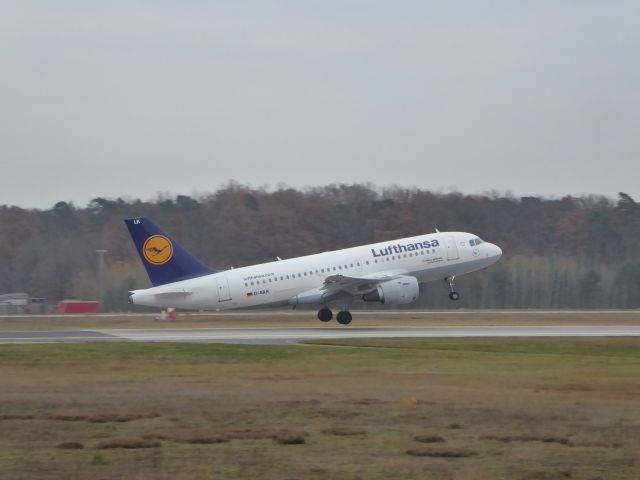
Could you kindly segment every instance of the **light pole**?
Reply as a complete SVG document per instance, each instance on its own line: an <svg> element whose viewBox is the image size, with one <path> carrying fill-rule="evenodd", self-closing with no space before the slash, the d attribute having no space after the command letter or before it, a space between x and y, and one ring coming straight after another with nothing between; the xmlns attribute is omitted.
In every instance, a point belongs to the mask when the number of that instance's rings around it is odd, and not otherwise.
<svg viewBox="0 0 640 480"><path fill-rule="evenodd" d="M98 298L102 309L103 300L102 297L103 273L104 265L104 260L105 254L109 251L104 249L95 250L98 255Z"/></svg>

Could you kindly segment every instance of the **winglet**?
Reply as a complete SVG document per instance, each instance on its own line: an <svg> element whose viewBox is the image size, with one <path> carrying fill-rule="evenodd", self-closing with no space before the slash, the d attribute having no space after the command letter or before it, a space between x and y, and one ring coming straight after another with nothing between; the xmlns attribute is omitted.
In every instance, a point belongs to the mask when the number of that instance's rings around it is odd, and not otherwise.
<svg viewBox="0 0 640 480"><path fill-rule="evenodd" d="M152 284L156 286L211 274L218 272L205 265L183 248L169 236L147 218L140 217L125 220L126 225L133 240L139 255L144 265Z"/></svg>

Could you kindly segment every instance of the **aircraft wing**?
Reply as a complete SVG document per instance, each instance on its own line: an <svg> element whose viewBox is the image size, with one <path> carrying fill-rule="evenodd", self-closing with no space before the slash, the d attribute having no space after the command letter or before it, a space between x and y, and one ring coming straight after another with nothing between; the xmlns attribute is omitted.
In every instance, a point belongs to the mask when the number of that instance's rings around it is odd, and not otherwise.
<svg viewBox="0 0 640 480"><path fill-rule="evenodd" d="M332 275L326 278L321 289L325 291L325 297L330 297L341 293L345 293L356 296L363 295L374 291L378 283L407 275L406 271L393 271L379 272L374 274L358 277L339 275Z"/></svg>
<svg viewBox="0 0 640 480"><path fill-rule="evenodd" d="M407 271L395 270L376 273L359 277L340 275L331 275L326 277L322 286L300 293L291 299L289 303L296 304L314 304L323 303L337 297L346 295L355 297L364 295L376 291L377 285L381 282L403 277L408 275Z"/></svg>

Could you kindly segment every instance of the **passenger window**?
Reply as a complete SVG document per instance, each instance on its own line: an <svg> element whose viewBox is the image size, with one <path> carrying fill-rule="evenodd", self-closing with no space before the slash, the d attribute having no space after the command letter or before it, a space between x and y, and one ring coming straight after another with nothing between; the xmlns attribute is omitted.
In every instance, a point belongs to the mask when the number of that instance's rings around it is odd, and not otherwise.
<svg viewBox="0 0 640 480"><path fill-rule="evenodd" d="M352 268L355 266L352 264L350 264L350 267Z"/></svg>
<svg viewBox="0 0 640 480"><path fill-rule="evenodd" d="M369 261L366 261L366 264L369 265Z"/></svg>
<svg viewBox="0 0 640 480"><path fill-rule="evenodd" d="M407 258L407 254L402 255L405 257L403 258Z"/></svg>
<svg viewBox="0 0 640 480"><path fill-rule="evenodd" d="M359 262L355 265L360 266L360 263ZM368 262L367 263L368 265Z"/></svg>
<svg viewBox="0 0 640 480"><path fill-rule="evenodd" d="M270 277L268 281L270 282L268 283L272 283L272 279Z"/></svg>
<svg viewBox="0 0 640 480"><path fill-rule="evenodd" d="M390 259L389 257L386 257L386 260L387 262L391 260Z"/></svg>

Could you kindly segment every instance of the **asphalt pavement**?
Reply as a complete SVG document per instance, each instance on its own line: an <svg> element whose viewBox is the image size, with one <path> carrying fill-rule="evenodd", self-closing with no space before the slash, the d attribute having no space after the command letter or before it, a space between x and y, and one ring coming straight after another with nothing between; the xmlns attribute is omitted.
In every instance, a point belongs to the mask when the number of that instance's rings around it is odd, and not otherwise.
<svg viewBox="0 0 640 480"><path fill-rule="evenodd" d="M123 329L32 331L0 331L0 344L31 343L125 342L190 342L213 343L270 344L292 343L308 340L361 338L425 338L532 337L635 337L640 336L640 326L628 326L618 325L600 326L487 326L407 327L362 327L348 326L292 327L200 328L178 329Z"/></svg>

